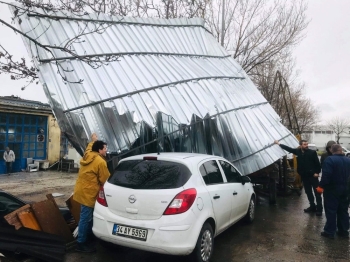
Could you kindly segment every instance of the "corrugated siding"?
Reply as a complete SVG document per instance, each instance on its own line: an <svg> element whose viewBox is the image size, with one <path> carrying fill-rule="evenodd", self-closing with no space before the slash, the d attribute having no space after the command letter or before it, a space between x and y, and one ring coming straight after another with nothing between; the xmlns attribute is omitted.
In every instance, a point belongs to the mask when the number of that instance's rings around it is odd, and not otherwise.
<svg viewBox="0 0 350 262"><path fill-rule="evenodd" d="M204 28L202 19L154 19L99 16L93 15L77 17L62 13L51 14L70 19L53 19L46 17L30 16L21 23L20 28L42 43L54 46L63 46L70 39L80 33L103 26L106 30L101 34L93 33L82 36L73 46L77 54L103 57L107 56L118 57L118 61L103 64L95 68L60 51L53 50L55 57L61 59L49 61L53 56L46 51L27 42L28 48L40 70L40 79L61 128L76 148L83 149L91 133L96 131L100 139L105 140L108 144L109 151L116 154L129 153L133 154L160 151L194 152L220 155L235 163L244 174L249 174L270 165L285 153L277 146L271 146L274 139L281 139L290 146L297 146L297 140L280 122L279 117L254 85L238 63L228 54ZM70 81L64 81L57 72L58 68L56 62L63 69L60 73ZM94 19L100 23L83 21L81 19ZM116 21L113 25L102 21ZM77 82L83 78L82 84L73 82Z"/></svg>

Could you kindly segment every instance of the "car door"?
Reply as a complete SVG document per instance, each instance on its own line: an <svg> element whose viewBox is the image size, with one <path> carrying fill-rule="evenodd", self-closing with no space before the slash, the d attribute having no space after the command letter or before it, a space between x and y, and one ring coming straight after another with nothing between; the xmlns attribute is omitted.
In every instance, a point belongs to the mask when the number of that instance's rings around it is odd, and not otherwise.
<svg viewBox="0 0 350 262"><path fill-rule="evenodd" d="M216 222L217 232L219 233L226 229L230 224L232 204L232 189L230 184L224 183L223 177L217 162L214 160L210 160L205 162L200 165L200 172L203 178L210 196Z"/></svg>
<svg viewBox="0 0 350 262"><path fill-rule="evenodd" d="M223 172L227 182L225 184L229 185L229 187L232 191L233 200L232 203L232 210L230 222L232 224L241 218L246 214L249 203L251 191L250 193L250 186L247 182L245 185L242 184L241 175L233 165L227 161L219 160L219 164Z"/></svg>

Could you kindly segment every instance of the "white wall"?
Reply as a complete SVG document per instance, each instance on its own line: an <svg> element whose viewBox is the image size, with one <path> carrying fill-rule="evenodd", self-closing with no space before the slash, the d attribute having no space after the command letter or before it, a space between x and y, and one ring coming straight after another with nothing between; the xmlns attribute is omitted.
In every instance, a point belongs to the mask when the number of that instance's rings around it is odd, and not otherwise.
<svg viewBox="0 0 350 262"><path fill-rule="evenodd" d="M69 159L73 159L74 161L75 168L76 167L80 168L80 162L81 156L73 147L69 146L68 151L67 158Z"/></svg>

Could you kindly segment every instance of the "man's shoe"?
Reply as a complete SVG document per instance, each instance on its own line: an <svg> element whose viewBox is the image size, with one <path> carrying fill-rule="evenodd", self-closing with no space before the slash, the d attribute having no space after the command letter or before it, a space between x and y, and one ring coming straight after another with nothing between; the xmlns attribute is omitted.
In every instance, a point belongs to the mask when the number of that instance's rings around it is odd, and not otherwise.
<svg viewBox="0 0 350 262"><path fill-rule="evenodd" d="M321 232L321 236L331 239L334 239L334 236L325 232Z"/></svg>
<svg viewBox="0 0 350 262"><path fill-rule="evenodd" d="M305 209L304 208L304 212L309 213L316 212L316 207L309 207Z"/></svg>
<svg viewBox="0 0 350 262"><path fill-rule="evenodd" d="M83 243L77 243L77 246L75 250L78 252L87 253L91 253L96 251L96 248L94 247L88 246L87 244Z"/></svg>
<svg viewBox="0 0 350 262"><path fill-rule="evenodd" d="M349 232L345 231L346 232L340 232L338 231L336 232L338 236L342 238L349 239Z"/></svg>
<svg viewBox="0 0 350 262"><path fill-rule="evenodd" d="M316 211L316 216L322 216L322 211Z"/></svg>

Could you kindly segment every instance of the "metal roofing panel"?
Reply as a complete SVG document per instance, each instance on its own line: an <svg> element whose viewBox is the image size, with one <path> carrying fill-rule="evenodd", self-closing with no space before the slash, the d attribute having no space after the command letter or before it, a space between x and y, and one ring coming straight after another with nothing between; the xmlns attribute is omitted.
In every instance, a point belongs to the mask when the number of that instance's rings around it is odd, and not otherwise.
<svg viewBox="0 0 350 262"><path fill-rule="evenodd" d="M127 153L131 154L153 152L157 150L166 151L194 152L220 155L235 163L243 174L249 174L271 164L284 154L284 150L272 145L273 139L279 139L291 146L297 146L297 139L280 123L280 119L237 62L217 43L215 39L204 27L202 19L162 19L119 17L110 17L103 14L93 14L78 16L63 12L45 14L43 11L35 10L40 14L28 13L19 28L43 43L53 46L63 46L71 38L87 29L92 30L101 26L105 27L104 33L86 33L72 46L77 54L93 57L118 56L118 61L101 63L98 68L94 68L69 54L58 50L52 50L56 59L47 51L28 42L28 48L40 70L39 77L60 126L78 151L82 152L91 132L97 132L100 139L107 140L109 151L115 154ZM57 73L57 65L67 70L61 70L61 74L70 81L63 81L62 76ZM74 83L82 79L83 83Z"/></svg>

